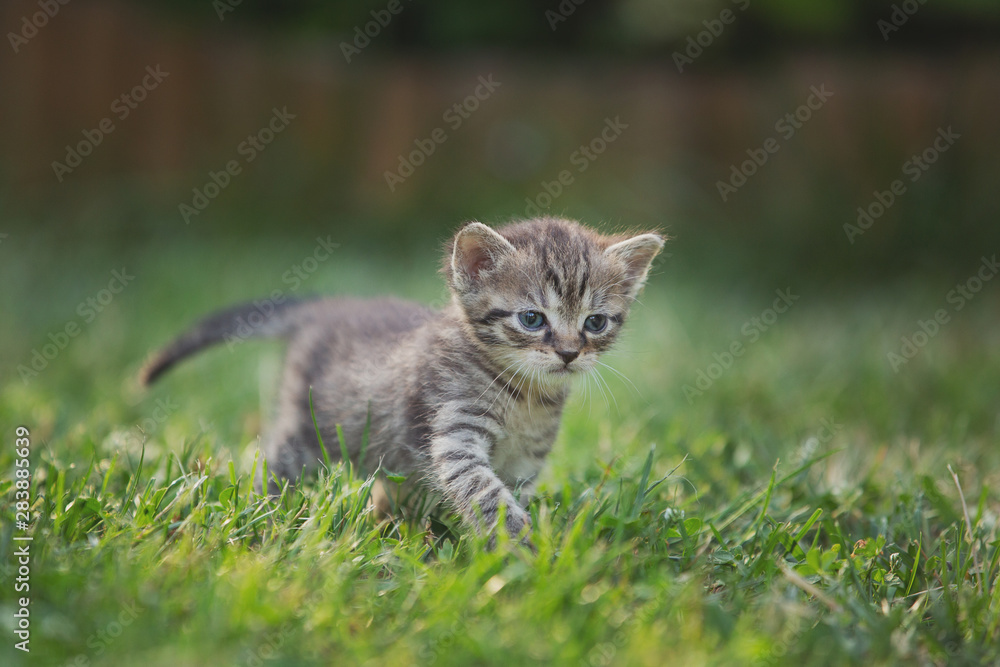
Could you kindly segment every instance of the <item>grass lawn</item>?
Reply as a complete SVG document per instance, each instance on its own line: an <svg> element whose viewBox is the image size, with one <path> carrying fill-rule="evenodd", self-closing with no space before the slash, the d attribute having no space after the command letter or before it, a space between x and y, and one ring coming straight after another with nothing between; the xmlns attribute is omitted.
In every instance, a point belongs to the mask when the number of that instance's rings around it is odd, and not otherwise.
<svg viewBox="0 0 1000 667"><path fill-rule="evenodd" d="M0 247L2 383L0 390L2 509L0 620L5 629L0 665L489 665L493 664L646 665L996 664L1000 659L1000 446L1000 284L988 284L958 312L947 299L953 278L891 285L861 296L839 297L788 284L718 288L691 282L662 261L610 362L628 381L606 372L606 387L582 383L569 407L532 511L537 557L513 548L486 552L480 541L459 531L428 532L426 522L379 523L367 507L370 480L337 464L314 484L276 501L254 495L249 483L259 434L269 418L281 362L281 344L260 342L213 350L182 366L146 393L132 379L146 354L210 309L271 293L391 293L431 302L443 298L433 254L404 261L357 256L346 246L296 283L284 274L312 253L311 241L232 246L162 242L143 250L50 249L44 242L10 238ZM29 428L32 471L30 593L16 593L15 488L15 428ZM940 308L951 316L912 358L894 369L888 357ZM23 381L17 369L74 321L76 332L38 374ZM14 649L18 597L30 595L30 655ZM133 279L104 306L100 294L122 267ZM783 314L767 312L787 287L794 297Z"/></svg>

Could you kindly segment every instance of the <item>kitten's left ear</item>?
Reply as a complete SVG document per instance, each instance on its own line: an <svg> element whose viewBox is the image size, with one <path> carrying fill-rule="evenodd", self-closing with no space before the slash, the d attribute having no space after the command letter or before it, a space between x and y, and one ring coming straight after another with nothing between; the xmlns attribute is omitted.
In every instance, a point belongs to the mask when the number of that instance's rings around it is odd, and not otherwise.
<svg viewBox="0 0 1000 667"><path fill-rule="evenodd" d="M456 287L467 288L479 278L482 273L490 271L504 256L516 252L515 248L507 239L491 228L479 222L471 222L458 231L454 239L451 260L451 275Z"/></svg>
<svg viewBox="0 0 1000 667"><path fill-rule="evenodd" d="M665 243L664 238L658 234L652 233L644 233L609 246L604 252L605 256L624 265L625 275L624 283L630 295L634 297L639 291L645 282L652 261L660 251Z"/></svg>

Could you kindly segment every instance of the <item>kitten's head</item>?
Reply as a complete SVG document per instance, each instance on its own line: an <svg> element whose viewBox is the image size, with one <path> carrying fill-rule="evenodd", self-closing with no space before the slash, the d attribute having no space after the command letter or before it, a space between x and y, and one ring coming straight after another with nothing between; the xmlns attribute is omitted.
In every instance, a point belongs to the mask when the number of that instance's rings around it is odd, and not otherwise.
<svg viewBox="0 0 1000 667"><path fill-rule="evenodd" d="M665 242L658 233L627 234L606 236L566 219L540 218L508 225L496 230L474 221L462 227L450 242L443 269L450 288L466 318L471 333L495 362L513 372L525 374L546 382L594 368L599 355L613 344L626 320L631 305L646 279L651 263Z"/></svg>

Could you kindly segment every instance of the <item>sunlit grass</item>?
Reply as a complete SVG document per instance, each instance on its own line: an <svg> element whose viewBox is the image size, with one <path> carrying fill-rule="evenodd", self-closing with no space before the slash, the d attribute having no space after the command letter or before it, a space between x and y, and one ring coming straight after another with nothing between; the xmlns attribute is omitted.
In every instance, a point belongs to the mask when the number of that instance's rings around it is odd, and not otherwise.
<svg viewBox="0 0 1000 667"><path fill-rule="evenodd" d="M506 544L491 552L447 517L383 520L367 503L373 479L335 461L314 480L275 499L255 494L250 479L263 465L256 438L268 421L280 366L280 344L254 343L215 350L176 370L149 393L140 392L132 379L145 354L209 309L284 288L283 270L311 251L309 244L228 249L225 264L215 259L221 249L179 245L130 253L127 259L97 253L65 262L65 277L45 277L48 299L37 298L30 255L0 269L28 277L26 293L6 294L0 411L11 446L0 449L4 497L11 497L13 425L31 428L33 477L32 655L15 652L10 632L0 652L3 664L240 665L295 664L973 664L1000 660L1000 544L997 539L1000 353L989 337L997 328L997 298L985 293L896 374L885 356L944 293L933 283L841 301L805 294L697 397L683 392L735 341L750 342L741 327L772 304L774 288L723 295L667 274L653 278L620 351L605 360L629 380L604 372L615 401L579 386L531 510L537 556ZM316 272L297 292L392 293L432 302L442 296L432 257L386 272L390 258L356 258L346 251ZM135 264L137 279L36 376L23 383L16 370L120 264ZM13 505L4 505L2 569L10 581ZM0 596L8 624L16 595L6 583Z"/></svg>

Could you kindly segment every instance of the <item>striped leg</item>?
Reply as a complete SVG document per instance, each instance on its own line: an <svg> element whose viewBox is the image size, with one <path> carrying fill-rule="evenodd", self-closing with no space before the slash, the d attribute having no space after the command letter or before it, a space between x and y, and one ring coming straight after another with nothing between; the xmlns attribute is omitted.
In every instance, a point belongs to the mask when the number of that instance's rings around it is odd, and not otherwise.
<svg viewBox="0 0 1000 667"><path fill-rule="evenodd" d="M492 419L471 417L467 411L462 411L460 417L438 424L437 434L431 439L430 452L435 480L440 491L468 523L478 528L480 532L491 533L496 529L501 507L506 507L505 529L512 538L526 541L530 524L530 517L519 505L511 492L498 477L489 464L489 455L500 427ZM445 409L444 414L455 414Z"/></svg>

